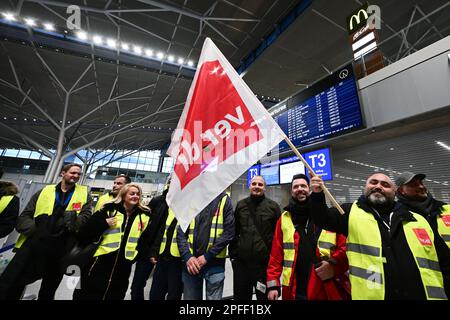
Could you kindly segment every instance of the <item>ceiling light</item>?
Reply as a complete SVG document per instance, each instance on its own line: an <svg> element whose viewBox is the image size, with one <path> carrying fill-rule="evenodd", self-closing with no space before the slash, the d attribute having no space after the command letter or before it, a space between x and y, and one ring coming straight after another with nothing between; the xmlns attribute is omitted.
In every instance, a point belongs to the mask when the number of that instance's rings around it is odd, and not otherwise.
<svg viewBox="0 0 450 320"><path fill-rule="evenodd" d="M121 43L121 48L124 50L129 50L129 45L125 43Z"/></svg>
<svg viewBox="0 0 450 320"><path fill-rule="evenodd" d="M106 41L108 47L115 48L116 48L117 44L115 39L108 38Z"/></svg>
<svg viewBox="0 0 450 320"><path fill-rule="evenodd" d="M177 64L183 64L184 63L184 59L183 58L179 58L177 62L179 63Z"/></svg>
<svg viewBox="0 0 450 320"><path fill-rule="evenodd" d="M170 55L169 55L167 59L168 59L169 62L173 62L175 60L174 56Z"/></svg>
<svg viewBox="0 0 450 320"><path fill-rule="evenodd" d="M97 35L96 35L92 37L94 44L99 45L101 45L103 41L101 37Z"/></svg>
<svg viewBox="0 0 450 320"><path fill-rule="evenodd" d="M189 65L187 66L193 67L191 66L195 66L194 65L193 61L189 60L187 64Z"/></svg>
<svg viewBox="0 0 450 320"><path fill-rule="evenodd" d="M153 50L149 49L146 49L145 51L145 55L150 57L153 56Z"/></svg>
<svg viewBox="0 0 450 320"><path fill-rule="evenodd" d="M55 29L53 24L51 23L44 23L43 25L46 30L50 31L54 31Z"/></svg>
<svg viewBox="0 0 450 320"><path fill-rule="evenodd" d="M82 40L87 40L88 36L88 34L84 31L79 31L76 33L76 37Z"/></svg>
<svg viewBox="0 0 450 320"><path fill-rule="evenodd" d="M36 24L35 20L31 18L25 18L24 20L26 25L27 25L31 27L35 26Z"/></svg>
<svg viewBox="0 0 450 320"><path fill-rule="evenodd" d="M157 54L157 58L161 60L164 58L164 54L162 52L158 52Z"/></svg>
<svg viewBox="0 0 450 320"><path fill-rule="evenodd" d="M7 120L7 117L3 117L4 120Z"/></svg>
<svg viewBox="0 0 450 320"><path fill-rule="evenodd" d="M436 141L437 144L446 149L450 151L450 146L449 146L444 143L440 141Z"/></svg>
<svg viewBox="0 0 450 320"><path fill-rule="evenodd" d="M13 13L7 12L2 14L6 20L11 21L15 21L16 19Z"/></svg>
<svg viewBox="0 0 450 320"><path fill-rule="evenodd" d="M135 54L139 54L138 55L142 54L142 48L138 46L134 46L133 50Z"/></svg>

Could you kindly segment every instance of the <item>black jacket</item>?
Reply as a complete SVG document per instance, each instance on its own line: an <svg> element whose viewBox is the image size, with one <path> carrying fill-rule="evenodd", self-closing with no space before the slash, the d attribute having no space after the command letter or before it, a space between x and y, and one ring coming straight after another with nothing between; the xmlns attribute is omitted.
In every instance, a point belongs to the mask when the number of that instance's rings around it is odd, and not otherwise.
<svg viewBox="0 0 450 320"><path fill-rule="evenodd" d="M270 256L270 252L272 245L272 241L277 221L281 214L280 208L276 202L263 196L259 198L248 197L238 202L234 211L235 223L235 236L229 248L229 254L230 258L240 260L248 266L260 267L266 268Z"/></svg>
<svg viewBox="0 0 450 320"><path fill-rule="evenodd" d="M168 215L168 206L166 202L166 196L168 192L168 189L165 189L162 195L152 198L149 204L152 214L152 223L150 227L152 229L150 237L151 242L150 257L156 257L159 255L159 251L165 229L165 225Z"/></svg>
<svg viewBox="0 0 450 320"><path fill-rule="evenodd" d="M384 264L385 286L385 300L391 300L406 299L411 300L426 299L426 295L421 280L420 274L411 251L404 248L409 248L402 226L402 221L414 221L413 215L403 206L400 203L396 202L392 210L391 231L389 232L382 221L369 207L364 196L362 196L357 200L357 205L366 212L373 214L378 223L382 242L382 253L387 262ZM342 215L334 208L327 208L325 201L325 197L323 193L311 193L313 219L315 223L322 228L344 234L346 237L348 234L348 225L349 213L353 203L344 203L342 206L346 214ZM438 257L440 266L444 279L444 284L447 296L449 296L450 290L450 255L446 245L440 237L435 237L434 242Z"/></svg>
<svg viewBox="0 0 450 320"><path fill-rule="evenodd" d="M85 270L82 270L81 279L81 290L74 291L74 299L89 300L98 300L102 299L111 300L119 300L124 299L128 286L128 281L131 271L131 267L135 260L142 258L147 256L150 248L148 238L150 229L148 225L139 238L137 247L138 255L133 262L125 258L125 252L126 241L121 241L119 250L107 254L92 258ZM85 224L80 227L77 237L80 242L85 244L99 240L104 232L109 228L106 219L111 216L118 209L117 213L126 216L125 208L120 204L107 203L98 211L93 214L91 218ZM124 216L122 227L124 231L122 239L127 239L132 226L135 219L139 219L141 214L150 216L150 212L135 210L131 216L127 224Z"/></svg>
<svg viewBox="0 0 450 320"><path fill-rule="evenodd" d="M401 203L410 210L421 215L426 218L430 225L436 237L440 237L438 230L437 218L439 217L443 210L443 206L445 203L436 199L432 198L432 203L429 212L423 210L423 208L419 208L415 206L405 198L400 196L397 196L399 202Z"/></svg>
<svg viewBox="0 0 450 320"><path fill-rule="evenodd" d="M10 233L14 230L17 220L20 208L20 199L15 195L19 192L17 186L13 183L5 181L0 181L0 200L4 196L14 196L8 205L0 214L0 238L6 237Z"/></svg>

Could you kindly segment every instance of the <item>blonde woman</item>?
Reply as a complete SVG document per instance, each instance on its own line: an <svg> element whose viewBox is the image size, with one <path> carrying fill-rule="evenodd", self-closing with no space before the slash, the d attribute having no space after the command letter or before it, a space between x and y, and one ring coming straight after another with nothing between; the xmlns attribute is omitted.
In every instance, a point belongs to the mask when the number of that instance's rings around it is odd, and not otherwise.
<svg viewBox="0 0 450 320"><path fill-rule="evenodd" d="M73 298L77 300L123 300L127 290L131 267L138 257L145 257L149 252L149 241L147 241L150 219L150 209L142 204L142 190L137 184L131 183L124 186L116 197L110 202L105 204L100 210L95 212L89 221L81 227L78 233L79 242L88 243L96 241L101 237L100 244L89 264L82 272L81 276L80 289L75 290Z"/></svg>

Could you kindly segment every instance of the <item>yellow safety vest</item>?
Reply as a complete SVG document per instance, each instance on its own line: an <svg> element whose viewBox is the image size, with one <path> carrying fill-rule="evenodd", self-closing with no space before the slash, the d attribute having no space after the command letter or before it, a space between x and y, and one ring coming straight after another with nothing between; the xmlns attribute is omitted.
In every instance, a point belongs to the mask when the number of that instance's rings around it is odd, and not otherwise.
<svg viewBox="0 0 450 320"><path fill-rule="evenodd" d="M168 216L166 220L165 230L164 233L159 252L159 255L163 253L166 247L167 243L167 232L170 226L175 218L173 211L169 208L168 211ZM172 238L170 244L170 254L174 257L180 257L180 253L178 247L176 239L178 222L177 223L174 230Z"/></svg>
<svg viewBox="0 0 450 320"><path fill-rule="evenodd" d="M0 215L3 212L12 200L14 197L14 195L11 195L7 196L3 196L0 200Z"/></svg>
<svg viewBox="0 0 450 320"><path fill-rule="evenodd" d="M94 212L99 211L105 203L112 201L114 198L113 196L108 193L106 194L105 194L100 197L99 198L95 206Z"/></svg>
<svg viewBox="0 0 450 320"><path fill-rule="evenodd" d="M290 212L284 211L281 217L281 226L283 237L283 260L282 281L282 285L288 286L291 282L291 278L293 273L293 269L295 261L295 244L294 240L295 228L292 221L292 217ZM318 246L320 254L320 257L331 257L331 252L336 246L336 233L325 230L322 230L318 240Z"/></svg>
<svg viewBox="0 0 450 320"><path fill-rule="evenodd" d="M212 220L212 223L210 231L210 235L207 250L208 250L214 245L215 239L218 239L223 233L223 210L228 196L226 194L221 200L219 204L218 211L214 216ZM193 253L194 234L195 222L195 217L189 226L188 236L188 240L189 248L192 255ZM220 258L226 258L227 252L227 246L215 257Z"/></svg>
<svg viewBox="0 0 450 320"><path fill-rule="evenodd" d="M35 208L34 217L35 218L41 215L52 215L54 208L56 196L56 185L46 185L42 190L37 200ZM78 214L80 213L82 208L87 202L88 194L88 190L87 186L80 185L76 184L75 189L69 202L66 208L66 211L74 211ZM20 248L27 239L26 235L20 234L18 241L16 243L15 248Z"/></svg>
<svg viewBox="0 0 450 320"><path fill-rule="evenodd" d="M123 222L125 216L121 213L116 210L112 216L116 216L117 222L115 226L108 229L103 233L101 242L98 248L94 254L94 257L96 257L110 253L119 250L122 240L124 234L124 230L122 230L122 226ZM149 223L150 217L144 214L141 214L141 220L138 215L135 218L132 225L128 236L125 248L125 258L129 260L134 260L138 253L136 249L138 242L140 237L147 227ZM140 224L142 219L142 225Z"/></svg>
<svg viewBox="0 0 450 320"><path fill-rule="evenodd" d="M329 258L331 257L331 251L333 251L336 247L336 233L334 232L328 231L323 229L319 237L318 242L318 246L321 259L326 257Z"/></svg>
<svg viewBox="0 0 450 320"><path fill-rule="evenodd" d="M450 205L448 204L447 204L442 207L442 211L440 215L437 218L438 233L443 239L449 248L450 248Z"/></svg>
<svg viewBox="0 0 450 320"><path fill-rule="evenodd" d="M385 278L383 264L385 260L382 255L382 243L381 236L377 221L373 215L364 211L354 201L349 216L349 227L346 247L346 251L349 262L349 266L352 298L354 300L383 300L385 297ZM434 245L434 234L426 219L418 214L412 213L416 221L402 221L403 228L408 245L415 259L425 291L427 299L447 299L443 285L443 278L440 269L436 251Z"/></svg>

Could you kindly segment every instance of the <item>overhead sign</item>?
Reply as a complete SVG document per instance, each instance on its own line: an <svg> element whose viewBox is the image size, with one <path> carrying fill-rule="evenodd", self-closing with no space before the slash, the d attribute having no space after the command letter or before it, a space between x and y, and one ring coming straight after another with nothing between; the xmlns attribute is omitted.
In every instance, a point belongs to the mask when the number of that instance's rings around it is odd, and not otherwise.
<svg viewBox="0 0 450 320"><path fill-rule="evenodd" d="M334 136L341 135L360 128L363 126L363 122L357 88L353 72L353 66L350 64L339 69L334 73L319 81L310 87L300 92L288 100L288 109L276 115L275 119L281 128L296 147L304 147L311 144L328 139ZM279 152L290 151L290 146L283 140L279 145Z"/></svg>
<svg viewBox="0 0 450 320"><path fill-rule="evenodd" d="M315 174L320 175L324 181L328 180L332 180L332 174L331 159L329 151L329 148L324 148L307 153L303 156L311 168L314 170Z"/></svg>
<svg viewBox="0 0 450 320"><path fill-rule="evenodd" d="M368 4L367 4L363 6L354 11L351 15L347 17L346 21L348 22L346 24L349 34L351 34L362 27L366 24L369 17L368 10Z"/></svg>
<svg viewBox="0 0 450 320"><path fill-rule="evenodd" d="M247 183L248 187L250 186L250 182L251 180L254 176L258 176L260 175L260 171L261 169L260 165L255 165L251 167L250 167L248 171Z"/></svg>

